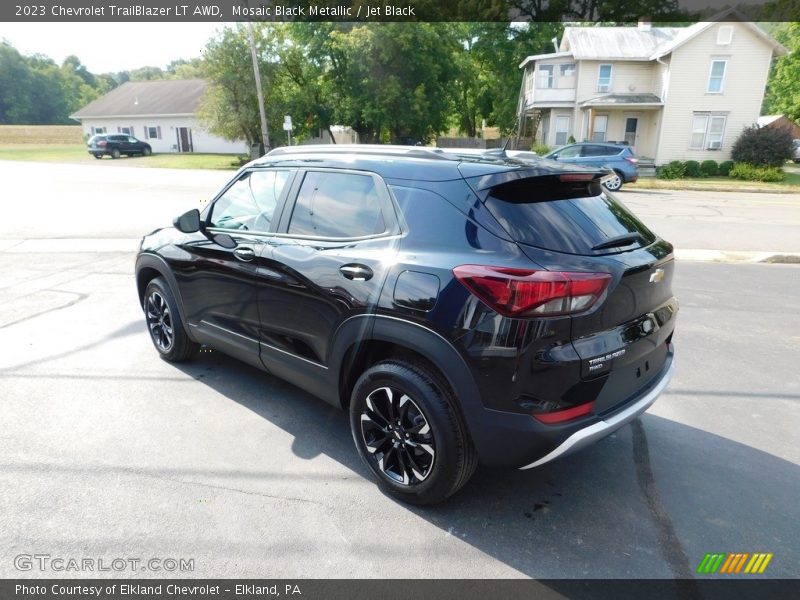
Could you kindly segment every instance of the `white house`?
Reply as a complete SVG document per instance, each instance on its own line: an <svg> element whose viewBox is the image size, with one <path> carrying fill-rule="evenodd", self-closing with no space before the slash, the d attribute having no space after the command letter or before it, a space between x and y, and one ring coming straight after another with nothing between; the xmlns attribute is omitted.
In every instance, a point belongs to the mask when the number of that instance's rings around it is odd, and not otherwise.
<svg viewBox="0 0 800 600"><path fill-rule="evenodd" d="M81 123L85 134L90 135L101 133L125 133L148 142L155 153L184 152L213 153L248 153L248 146L245 140L230 141L210 133L202 128L196 117L197 107L209 83L201 79L184 80L165 80L124 83L70 116Z"/></svg>
<svg viewBox="0 0 800 600"><path fill-rule="evenodd" d="M537 128L536 140L551 146L564 145L572 137L577 141L613 141L627 143L641 156L652 158L659 165L674 160L728 160L733 143L745 127L755 124L759 116L771 60L789 52L755 24L744 19L732 8L706 21L686 27L652 27L647 21L632 27L566 27L557 52L527 57L520 65L524 72L518 111L523 125L533 123Z"/></svg>

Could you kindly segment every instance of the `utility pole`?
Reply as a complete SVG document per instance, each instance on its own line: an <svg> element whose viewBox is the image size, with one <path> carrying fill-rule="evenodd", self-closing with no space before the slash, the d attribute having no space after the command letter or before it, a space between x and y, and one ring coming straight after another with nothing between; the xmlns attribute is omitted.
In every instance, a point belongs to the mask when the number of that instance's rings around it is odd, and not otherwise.
<svg viewBox="0 0 800 600"><path fill-rule="evenodd" d="M269 153L270 147L269 135L265 108L265 102L263 93L262 84L255 42L254 29L252 21L248 21L248 35L256 86L260 117L262 138L262 142L264 146L264 151Z"/></svg>

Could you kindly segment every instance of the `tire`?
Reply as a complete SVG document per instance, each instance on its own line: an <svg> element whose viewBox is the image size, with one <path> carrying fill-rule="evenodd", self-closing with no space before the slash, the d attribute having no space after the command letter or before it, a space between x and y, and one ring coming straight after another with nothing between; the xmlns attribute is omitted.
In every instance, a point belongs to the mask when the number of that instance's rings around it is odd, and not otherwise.
<svg viewBox="0 0 800 600"><path fill-rule="evenodd" d="M443 501L461 488L472 476L477 465L477 455L455 406L455 399L446 385L426 367L397 360L379 362L362 374L354 387L350 404L350 421L353 438L360 456L384 490L398 500L415 505L429 505Z"/></svg>
<svg viewBox="0 0 800 600"><path fill-rule="evenodd" d="M622 188L624 179L621 173L617 171L614 171L616 177L607 181L603 183L603 186L610 191L617 191Z"/></svg>
<svg viewBox="0 0 800 600"><path fill-rule="evenodd" d="M143 302L143 307L149 334L154 346L162 358L169 362L183 362L193 357L199 349L200 345L189 339L186 333L182 318L179 312L173 295L166 281L160 277L156 277L146 286Z"/></svg>
<svg viewBox="0 0 800 600"><path fill-rule="evenodd" d="M117 150L116 148L111 151L111 155L112 159L119 159L121 154L118 148Z"/></svg>
<svg viewBox="0 0 800 600"><path fill-rule="evenodd" d="M151 155L152 153L151 148L147 147L145 147L142 152L142 155L146 157Z"/></svg>
<svg viewBox="0 0 800 600"><path fill-rule="evenodd" d="M94 158L100 160L98 159L102 159L102 155L100 154L93 154Z"/></svg>

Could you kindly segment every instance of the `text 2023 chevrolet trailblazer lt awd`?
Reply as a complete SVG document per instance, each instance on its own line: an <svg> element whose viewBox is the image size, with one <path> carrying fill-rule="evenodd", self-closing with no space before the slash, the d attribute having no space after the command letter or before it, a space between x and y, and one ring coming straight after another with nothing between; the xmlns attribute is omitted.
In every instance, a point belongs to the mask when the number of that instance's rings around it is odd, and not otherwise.
<svg viewBox="0 0 800 600"><path fill-rule="evenodd" d="M518 160L499 152L480 155L419 148L353 145L280 148L243 167L202 212L192 210L143 238L136 265L138 292L155 349L168 361L187 360L204 344L254 365L348 411L355 447L382 487L403 501L427 505L447 498L467 482L478 464L533 468L603 438L645 411L663 390L673 374L672 338L678 306L671 289L674 261L672 245L656 236L600 185L607 171L543 160Z"/></svg>

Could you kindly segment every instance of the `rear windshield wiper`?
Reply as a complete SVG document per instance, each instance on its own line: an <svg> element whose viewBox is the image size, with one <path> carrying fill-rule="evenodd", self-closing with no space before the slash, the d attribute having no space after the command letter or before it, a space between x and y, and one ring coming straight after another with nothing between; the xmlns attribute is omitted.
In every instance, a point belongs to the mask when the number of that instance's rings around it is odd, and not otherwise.
<svg viewBox="0 0 800 600"><path fill-rule="evenodd" d="M642 234L635 232L628 233L613 237L592 247L592 250L598 250L624 246L630 245L635 242L644 240Z"/></svg>

